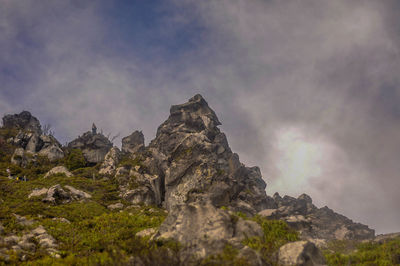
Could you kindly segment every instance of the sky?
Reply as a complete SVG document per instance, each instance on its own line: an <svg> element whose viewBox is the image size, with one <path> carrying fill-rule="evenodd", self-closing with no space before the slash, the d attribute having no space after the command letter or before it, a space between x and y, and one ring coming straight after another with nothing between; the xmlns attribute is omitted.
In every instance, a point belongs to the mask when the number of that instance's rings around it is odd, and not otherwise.
<svg viewBox="0 0 400 266"><path fill-rule="evenodd" d="M142 130L148 143L155 135L157 127L168 117L171 105L185 102L196 93L201 93L219 117L231 147L247 166L259 166L267 185L267 194L271 195L276 191L296 197L303 193L309 194L318 207L327 206L355 221L365 223L379 233L400 232L400 165L399 161L400 137L400 2L396 0L335 0L294 0L290 1L272 0L132 0L128 1L84 0L0 0L0 115L28 110L43 123L51 125L59 141L65 144L90 129L93 121L108 136L120 135L115 144L120 145L120 138L136 130Z"/></svg>

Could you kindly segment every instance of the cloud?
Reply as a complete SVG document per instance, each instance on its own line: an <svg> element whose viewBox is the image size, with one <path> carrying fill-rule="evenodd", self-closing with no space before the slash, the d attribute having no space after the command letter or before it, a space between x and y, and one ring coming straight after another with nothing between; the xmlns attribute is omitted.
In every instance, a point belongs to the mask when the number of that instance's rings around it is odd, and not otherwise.
<svg viewBox="0 0 400 266"><path fill-rule="evenodd" d="M319 1L315 0L293 1L263 0L171 1L159 7L151 27L139 28L138 18L126 16L129 20L124 27L117 27L108 11L113 4L102 1L18 1L0 0L0 112L19 112L23 109L29 109L45 123L52 124L58 138L65 143L88 129L93 121L106 133L126 135L137 129L142 129L148 142L155 134L157 126L167 117L170 105L183 102L196 93L202 93L221 120L231 146L246 164L260 166L268 186L267 193L272 194L276 190L296 196L304 192L310 194L318 206L327 205L353 219L366 223L380 232L399 231L400 213L395 211L400 200L397 154L400 147L399 126L400 77L398 5L397 1Z"/></svg>

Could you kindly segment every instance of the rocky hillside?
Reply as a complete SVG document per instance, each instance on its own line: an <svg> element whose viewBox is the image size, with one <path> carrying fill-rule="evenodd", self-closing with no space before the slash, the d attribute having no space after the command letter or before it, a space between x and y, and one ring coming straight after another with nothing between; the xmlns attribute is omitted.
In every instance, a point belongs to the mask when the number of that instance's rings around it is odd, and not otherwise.
<svg viewBox="0 0 400 266"><path fill-rule="evenodd" d="M85 133L64 147L51 135L43 133L38 119L25 111L19 114L5 116L0 131L0 262L13 264L30 263L42 264L163 265L342 265L355 260L353 254L361 241L369 243L375 239L374 231L367 226L354 222L326 207L317 209L309 196L304 194L297 198L276 194L271 197L265 194L266 185L258 167L248 167L241 163L238 155L230 149L226 136L218 127L220 123L216 115L201 95L196 95L186 103L172 106L169 118L159 127L155 138L145 147L143 134L138 130L123 139L121 150L113 145L109 139L93 130ZM400 246L388 261L395 264L400 255ZM347 247L346 251L336 249L339 242ZM396 235L387 241L396 241Z"/></svg>

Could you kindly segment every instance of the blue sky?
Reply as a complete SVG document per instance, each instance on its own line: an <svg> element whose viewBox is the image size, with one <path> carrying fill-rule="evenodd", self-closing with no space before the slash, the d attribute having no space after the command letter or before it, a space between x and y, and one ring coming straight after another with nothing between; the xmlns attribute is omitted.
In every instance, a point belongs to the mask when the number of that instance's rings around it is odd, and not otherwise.
<svg viewBox="0 0 400 266"><path fill-rule="evenodd" d="M125 136L138 129L144 132L147 144L154 136L157 128L168 116L170 105L184 102L197 93L201 93L217 113L232 148L248 166L259 165L268 185L267 194L279 193L296 196L306 191L318 206L327 205L353 219L367 224L381 232L400 231L397 205L400 200L398 152L400 148L399 104L400 98L400 33L398 13L400 4L396 1L353 0L324 1L232 0L100 1L0 0L0 113L5 114L29 110L45 124L51 124L58 139L64 143L89 130L93 121L106 134Z"/></svg>

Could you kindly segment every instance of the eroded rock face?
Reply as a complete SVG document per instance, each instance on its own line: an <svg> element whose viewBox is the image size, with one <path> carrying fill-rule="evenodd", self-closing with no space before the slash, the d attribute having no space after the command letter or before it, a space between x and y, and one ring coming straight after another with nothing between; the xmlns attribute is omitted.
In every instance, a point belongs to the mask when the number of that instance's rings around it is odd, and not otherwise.
<svg viewBox="0 0 400 266"><path fill-rule="evenodd" d="M318 266L327 265L324 257L321 252L313 243L306 241L297 241L290 243L286 244L279 249L279 265L292 266Z"/></svg>
<svg viewBox="0 0 400 266"><path fill-rule="evenodd" d="M82 150L82 152L87 162L92 163L96 163L103 162L106 155L113 146L113 145L104 135L100 134L94 134L91 132L86 132L81 136L74 140L68 144L68 148L74 149L78 149Z"/></svg>
<svg viewBox="0 0 400 266"><path fill-rule="evenodd" d="M49 188L34 189L28 198L45 196L42 201L46 203L50 203L55 205L68 203L75 200L83 200L90 199L91 195L88 193L77 189L71 186L66 185L64 188L61 185L57 184Z"/></svg>
<svg viewBox="0 0 400 266"><path fill-rule="evenodd" d="M237 220L233 219L231 215L228 211L216 208L210 201L204 201L200 202L195 202L183 205L179 205L171 211L165 221L161 226L155 237L162 239L174 239L185 245L182 257L189 257L193 255L203 257L220 252L228 243L240 250L246 248L241 242L247 237L262 236L263 232L260 226L254 222L241 219Z"/></svg>
<svg viewBox="0 0 400 266"><path fill-rule="evenodd" d="M196 95L185 104L171 106L170 117L158 128L156 137L150 144L148 149L152 154L152 160L158 161L157 165L162 169L154 169L157 175L163 175L165 186L165 206L169 211L175 206L191 202L210 200L212 204L218 207L229 205L238 210L253 214L260 210L268 207L268 202L265 192L266 185L262 178L258 167L249 168L240 163L238 155L233 153L229 147L225 134L216 127L221 124L214 112L208 105L201 95Z"/></svg>
<svg viewBox="0 0 400 266"><path fill-rule="evenodd" d="M288 196L281 197L277 192L273 197L275 204L275 208L264 210L258 213L261 215L273 219L280 219L285 221L293 228L300 232L302 237L305 239L319 239L330 240L335 239L344 240L348 239L361 240L374 238L374 230L365 225L354 222L348 218L335 212L327 207L318 208L312 203L312 199L308 195L304 194L296 198Z"/></svg>
<svg viewBox="0 0 400 266"><path fill-rule="evenodd" d="M145 145L144 142L144 136L142 132L140 131L134 131L132 134L122 139L122 152L127 153L131 153L133 154L144 150Z"/></svg>
<svg viewBox="0 0 400 266"><path fill-rule="evenodd" d="M42 132L41 127L39 120L35 117L31 115L31 113L27 111L24 111L19 114L9 115L5 115L2 120L3 120L3 127L8 128L14 128L19 130L28 131L41 135Z"/></svg>
<svg viewBox="0 0 400 266"><path fill-rule="evenodd" d="M64 153L60 144L54 136L42 134L41 126L39 120L26 111L21 112L23 113L11 115L7 115L3 117L3 126L6 128L12 128L20 130L14 138L10 139L10 142L19 148L18 155L26 158L26 153L30 154L30 160L35 159L34 156L37 155L46 156L52 162L56 161L64 157ZM22 166L26 166L27 162L25 160L12 160L12 163Z"/></svg>
<svg viewBox="0 0 400 266"><path fill-rule="evenodd" d="M110 149L110 150L105 156L105 158L103 162L99 171L100 174L110 175L114 175L116 173L116 169L121 157L121 153L119 149L116 147L114 147Z"/></svg>

